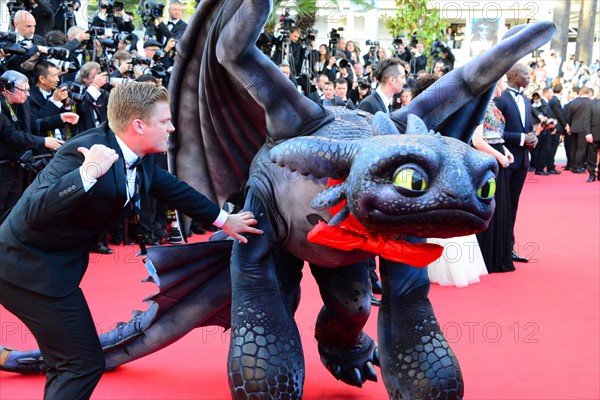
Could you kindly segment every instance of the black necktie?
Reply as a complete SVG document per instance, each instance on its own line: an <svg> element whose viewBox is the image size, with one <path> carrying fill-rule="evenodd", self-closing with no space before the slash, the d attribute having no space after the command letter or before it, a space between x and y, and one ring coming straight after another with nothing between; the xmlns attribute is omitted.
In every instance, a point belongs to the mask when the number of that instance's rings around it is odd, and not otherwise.
<svg viewBox="0 0 600 400"><path fill-rule="evenodd" d="M131 170L136 169L142 162L143 159L139 157L129 166L130 171Z"/></svg>

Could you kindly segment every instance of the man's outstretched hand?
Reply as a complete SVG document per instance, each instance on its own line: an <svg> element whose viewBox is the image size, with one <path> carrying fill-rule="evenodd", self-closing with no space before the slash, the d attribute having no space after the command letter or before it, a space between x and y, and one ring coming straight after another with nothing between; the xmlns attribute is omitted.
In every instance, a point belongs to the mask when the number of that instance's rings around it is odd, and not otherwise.
<svg viewBox="0 0 600 400"><path fill-rule="evenodd" d="M251 227L257 223L257 221L251 211L245 211L238 214L230 214L222 228L225 233L244 244L248 242L247 238L240 234L243 233L262 234L264 231Z"/></svg>

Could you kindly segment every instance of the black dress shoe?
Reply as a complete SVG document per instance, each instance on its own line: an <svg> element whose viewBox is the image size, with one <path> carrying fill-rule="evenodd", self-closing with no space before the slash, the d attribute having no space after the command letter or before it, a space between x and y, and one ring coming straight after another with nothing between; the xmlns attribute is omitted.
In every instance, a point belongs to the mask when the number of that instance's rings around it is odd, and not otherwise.
<svg viewBox="0 0 600 400"><path fill-rule="evenodd" d="M553 175L557 175L561 174L561 172L555 169L548 171L548 173Z"/></svg>
<svg viewBox="0 0 600 400"><path fill-rule="evenodd" d="M571 170L571 166L568 166L566 165L562 167L563 169L569 171L567 170Z"/></svg>
<svg viewBox="0 0 600 400"><path fill-rule="evenodd" d="M114 253L114 250L111 249L106 246L107 245L101 244L97 244L91 251L95 253L104 254L110 254Z"/></svg>
<svg viewBox="0 0 600 400"><path fill-rule="evenodd" d="M527 263L529 260L527 258L519 256L514 250L512 253L512 257L513 261Z"/></svg>
<svg viewBox="0 0 600 400"><path fill-rule="evenodd" d="M546 176L550 175L550 173L546 172L542 170L543 171L535 171L535 175L539 175Z"/></svg>
<svg viewBox="0 0 600 400"><path fill-rule="evenodd" d="M586 182L592 182L596 181L596 175L590 174L589 177Z"/></svg>
<svg viewBox="0 0 600 400"><path fill-rule="evenodd" d="M582 174L586 172L586 170L582 168L578 169L571 169L571 172L577 174Z"/></svg>

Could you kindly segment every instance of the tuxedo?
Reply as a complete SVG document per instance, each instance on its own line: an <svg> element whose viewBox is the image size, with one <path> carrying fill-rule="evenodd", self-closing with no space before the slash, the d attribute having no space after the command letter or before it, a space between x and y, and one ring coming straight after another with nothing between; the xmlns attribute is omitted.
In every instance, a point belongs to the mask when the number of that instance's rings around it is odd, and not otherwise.
<svg viewBox="0 0 600 400"><path fill-rule="evenodd" d="M74 138L61 147L51 162L37 177L0 227L0 303L27 325L39 343L44 359L54 368L46 383L45 397L55 399L88 399L101 376L105 366L104 356L84 297L79 286L88 266L89 252L96 243L98 237L131 212L131 200L125 205L128 198L126 168L122 151L113 132L105 125ZM214 223L221 211L218 206L165 170L155 166L155 154L145 156L137 173L139 183L135 185L142 199L149 194L205 224ZM96 143L115 149L119 156L117 161L86 193L79 169L85 157L76 148L81 147L89 148Z"/></svg>
<svg viewBox="0 0 600 400"><path fill-rule="evenodd" d="M591 130L593 141L592 143L588 143L586 166L588 173L591 175L595 174L595 170L597 166L597 157L598 151L600 147L600 99L594 99L591 104ZM598 175L600 176L600 172Z"/></svg>
<svg viewBox="0 0 600 400"><path fill-rule="evenodd" d="M174 24L170 21L167 23L162 22L157 26L156 33L156 40L164 45L169 38L173 38L178 41L182 36L186 29L188 24L180 19Z"/></svg>
<svg viewBox="0 0 600 400"><path fill-rule="evenodd" d="M375 91L374 91L362 100L358 105L358 109L366 111L374 115L376 112L381 111L386 113L390 112L389 111L388 105L386 105L380 95Z"/></svg>
<svg viewBox="0 0 600 400"><path fill-rule="evenodd" d="M551 138L550 153L548 159L548 171L556 171L555 161L555 157L560 141L561 136L565 133L566 120L562 106L558 97L555 95L548 101L548 105L552 116L556 121L555 126L556 132Z"/></svg>
<svg viewBox="0 0 600 400"><path fill-rule="evenodd" d="M496 107L502 112L505 119L505 128L503 137L505 141L505 147L514 155L514 161L506 170L510 199L512 241L513 247L515 243L514 229L520 196L524 185L530 163L529 158L528 149L525 145L522 135L533 131L532 123L531 102L522 95L519 95L519 101L523 101L525 109L524 120L522 119L519 107L511 90L507 88L502 93L502 94L494 99Z"/></svg>
<svg viewBox="0 0 600 400"><path fill-rule="evenodd" d="M3 112L0 116L0 221L3 214L8 210L13 207L21 196L23 183L23 170L15 161L18 154L22 153L27 148L31 148L35 149L44 147L44 138L30 134L28 132L16 129L9 116L8 118ZM7 107L2 107L3 110Z"/></svg>
<svg viewBox="0 0 600 400"><path fill-rule="evenodd" d="M505 145L513 155L515 159L513 163L508 167L511 169L529 169L529 158L527 146L521 144L522 134L532 132L533 128L531 114L531 102L521 94L520 98L524 101L525 109L525 122L522 121L519 109L514 97L510 92L510 89L505 89L502 94L494 99L496 105L503 115L505 119L505 128L504 135Z"/></svg>
<svg viewBox="0 0 600 400"><path fill-rule="evenodd" d="M581 170L586 159L587 143L585 137L587 134L591 134L591 109L592 101L589 97L577 97L570 102L567 113L567 121L570 127L570 132L572 140L571 150L572 170Z"/></svg>

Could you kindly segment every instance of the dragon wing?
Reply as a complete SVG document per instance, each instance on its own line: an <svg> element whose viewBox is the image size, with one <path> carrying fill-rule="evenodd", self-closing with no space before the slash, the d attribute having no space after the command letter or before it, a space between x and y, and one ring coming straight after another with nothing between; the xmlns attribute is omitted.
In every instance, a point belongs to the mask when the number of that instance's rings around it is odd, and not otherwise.
<svg viewBox="0 0 600 400"><path fill-rule="evenodd" d="M428 128L447 136L453 137L468 143L476 127L481 124L496 84L511 67L524 57L550 40L557 30L552 22L540 22L533 24L516 26L508 31L501 42L463 66L452 71L442 77L403 108L392 113L391 117L402 133L406 128L406 121L409 114L415 114L423 120Z"/></svg>
<svg viewBox="0 0 600 400"><path fill-rule="evenodd" d="M171 108L177 129L172 136L169 152L169 169L176 175L216 203L221 205L230 197L241 190L248 177L251 162L258 149L265 143L265 113L238 81L229 74L217 60L215 50L218 37L218 22L230 7L220 1L201 1L192 17L184 34L177 46L177 58L170 81Z"/></svg>

